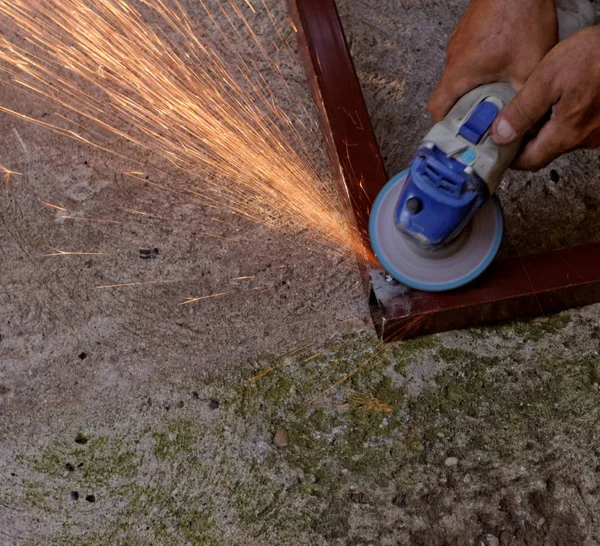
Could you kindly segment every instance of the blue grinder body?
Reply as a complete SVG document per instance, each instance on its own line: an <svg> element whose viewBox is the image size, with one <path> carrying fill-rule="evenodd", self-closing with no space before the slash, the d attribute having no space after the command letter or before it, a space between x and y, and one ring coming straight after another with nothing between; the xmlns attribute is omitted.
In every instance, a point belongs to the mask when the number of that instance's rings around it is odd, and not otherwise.
<svg viewBox="0 0 600 546"><path fill-rule="evenodd" d="M486 182L460 160L450 157L439 148L434 145L420 147L411 164L402 196L397 205L395 218L396 226L408 236L413 238L416 244L427 250L440 247L455 239L490 196Z"/></svg>
<svg viewBox="0 0 600 546"><path fill-rule="evenodd" d="M391 276L410 287L433 291L449 290L470 282L491 263L499 247L503 229L502 212L497 199L490 199L499 185L504 173L518 152L521 142L515 142L508 146L500 146L494 143L490 135L490 128L502 109L516 95L513 87L506 82L481 86L460 99L444 120L433 126L419 146L406 174L394 178L379 195L371 211L370 226L371 243L378 259Z"/></svg>

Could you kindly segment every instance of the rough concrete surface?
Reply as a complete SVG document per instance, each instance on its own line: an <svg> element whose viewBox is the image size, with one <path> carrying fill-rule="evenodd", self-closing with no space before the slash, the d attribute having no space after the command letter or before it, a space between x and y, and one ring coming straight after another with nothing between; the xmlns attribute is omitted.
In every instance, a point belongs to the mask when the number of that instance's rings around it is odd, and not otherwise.
<svg viewBox="0 0 600 546"><path fill-rule="evenodd" d="M374 337L353 261L311 244L306 235L274 231L123 176L130 163L3 114L2 164L24 174L11 180L0 201L0 544L257 545L507 546L592 545L600 543L599 505L600 307L594 306L528 322L438 335L383 348ZM401 170L430 123L424 106L443 67L444 43L466 2L340 0L339 5L389 173ZM554 182L548 169L537 174L509 174L502 190L511 244L521 253L599 239L598 154L585 152L561 159L553 167L561 178ZM294 93L291 101L273 81L273 89L290 112L310 103L298 58L276 57ZM2 85L0 104L41 119L51 118L56 107ZM116 140L111 145L145 164L150 181L163 183L160 161ZM73 215L112 222L64 221L42 201L59 205ZM273 36L268 18L259 8L252 20L265 41ZM95 286L168 279L170 284L103 290ZM100 255L41 257L51 248L104 253ZM180 307L181 298L227 292L228 296ZM184 3L200 25L207 24L195 2ZM150 211L159 219L133 216L122 208ZM142 248L160 249L155 260L140 259ZM272 0L274 17L285 21L283 5ZM316 152L315 162L326 169L322 156Z"/></svg>

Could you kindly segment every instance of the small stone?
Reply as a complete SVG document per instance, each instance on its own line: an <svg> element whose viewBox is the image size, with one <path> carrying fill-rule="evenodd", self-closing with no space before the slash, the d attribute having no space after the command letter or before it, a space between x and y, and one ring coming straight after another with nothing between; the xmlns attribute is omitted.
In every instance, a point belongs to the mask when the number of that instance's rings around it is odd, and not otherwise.
<svg viewBox="0 0 600 546"><path fill-rule="evenodd" d="M94 503L95 501L96 500L94 495L92 494L85 496L85 499L87 502Z"/></svg>
<svg viewBox="0 0 600 546"><path fill-rule="evenodd" d="M449 457L445 460L445 464L448 468L449 467L457 466L459 461L458 458L454 457Z"/></svg>
<svg viewBox="0 0 600 546"><path fill-rule="evenodd" d="M299 482L300 482L304 481L305 477L305 473L303 469L299 467L298 467L294 469L294 471Z"/></svg>
<svg viewBox="0 0 600 546"><path fill-rule="evenodd" d="M79 499L79 493L76 491L71 491L70 494L70 499L76 501Z"/></svg>
<svg viewBox="0 0 600 546"><path fill-rule="evenodd" d="M152 249L139 249L139 257L142 259L156 259L156 258L159 254L159 250L158 248L154 248Z"/></svg>
<svg viewBox="0 0 600 546"><path fill-rule="evenodd" d="M491 534L487 534L485 535L480 537L477 541L477 546L500 546L500 540L495 536Z"/></svg>
<svg viewBox="0 0 600 546"><path fill-rule="evenodd" d="M287 431L283 428L279 428L276 432L273 438L273 442L276 447L280 448L285 447L289 445L289 436Z"/></svg>
<svg viewBox="0 0 600 546"><path fill-rule="evenodd" d="M83 360L88 356L87 353L83 352L81 352L78 356L79 359L82 360Z"/></svg>
<svg viewBox="0 0 600 546"><path fill-rule="evenodd" d="M512 534L508 531L505 530L500 533L499 541L501 546L511 546L512 543L514 538Z"/></svg>
<svg viewBox="0 0 600 546"><path fill-rule="evenodd" d="M210 410L215 410L219 408L220 407L220 403L218 400L212 399L209 402L208 406Z"/></svg>
<svg viewBox="0 0 600 546"><path fill-rule="evenodd" d="M70 463L66 463L65 467L67 471L72 472L75 470L74 466Z"/></svg>
<svg viewBox="0 0 600 546"><path fill-rule="evenodd" d="M87 444L89 440L88 439L86 436L81 433L77 433L75 440L75 442L81 445L83 445Z"/></svg>

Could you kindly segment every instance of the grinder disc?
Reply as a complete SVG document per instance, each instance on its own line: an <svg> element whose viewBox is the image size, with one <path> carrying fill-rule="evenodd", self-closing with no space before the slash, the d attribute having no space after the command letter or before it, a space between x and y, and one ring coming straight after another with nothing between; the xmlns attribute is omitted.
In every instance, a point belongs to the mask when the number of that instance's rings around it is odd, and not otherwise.
<svg viewBox="0 0 600 546"><path fill-rule="evenodd" d="M444 291L454 289L466 284L478 276L489 266L499 249L503 232L503 215L499 200L494 196L476 213L472 221L454 241L444 248L437 250L423 250L395 226L395 211L408 174L408 168L392 179L379 194L371 211L369 231L372 247L383 268L395 279L412 288L429 291Z"/></svg>

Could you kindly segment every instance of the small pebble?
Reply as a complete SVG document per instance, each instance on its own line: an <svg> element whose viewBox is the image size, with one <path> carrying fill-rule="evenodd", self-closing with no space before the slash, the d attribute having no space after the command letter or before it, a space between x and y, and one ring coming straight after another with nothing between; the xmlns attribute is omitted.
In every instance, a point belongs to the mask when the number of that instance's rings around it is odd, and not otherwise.
<svg viewBox="0 0 600 546"><path fill-rule="evenodd" d="M77 501L79 498L79 493L76 491L71 491L70 496L71 500Z"/></svg>
<svg viewBox="0 0 600 546"><path fill-rule="evenodd" d="M142 259L156 259L156 258L159 254L159 249L155 248L153 249L140 249L139 252L139 257Z"/></svg>
<svg viewBox="0 0 600 546"><path fill-rule="evenodd" d="M294 469L294 471L299 482L300 482L304 481L305 477L305 474L303 469L299 467L298 467Z"/></svg>
<svg viewBox="0 0 600 546"><path fill-rule="evenodd" d="M279 428L276 432L273 438L273 442L276 447L280 448L285 447L289 445L289 436L287 431L283 428Z"/></svg>
<svg viewBox="0 0 600 546"><path fill-rule="evenodd" d="M449 467L455 466L457 465L459 461L458 458L454 457L448 457L445 461L445 465Z"/></svg>
<svg viewBox="0 0 600 546"><path fill-rule="evenodd" d="M86 501L92 503L96 502L94 501L96 500L94 495L87 495L85 498Z"/></svg>
<svg viewBox="0 0 600 546"><path fill-rule="evenodd" d="M477 546L500 546L500 540L495 536L491 534L486 534L478 539L477 542Z"/></svg>
<svg viewBox="0 0 600 546"><path fill-rule="evenodd" d="M66 463L65 467L67 471L72 472L73 472L75 468L74 467L71 463Z"/></svg>
<svg viewBox="0 0 600 546"><path fill-rule="evenodd" d="M81 445L84 445L88 443L88 438L84 435L81 433L77 433L75 440L75 442Z"/></svg>
<svg viewBox="0 0 600 546"><path fill-rule="evenodd" d="M79 359L82 360L83 360L88 356L87 353L83 352L81 352L78 356Z"/></svg>
<svg viewBox="0 0 600 546"><path fill-rule="evenodd" d="M500 533L500 537L499 538L501 546L511 546L514 537L513 536L510 532L505 530Z"/></svg>

